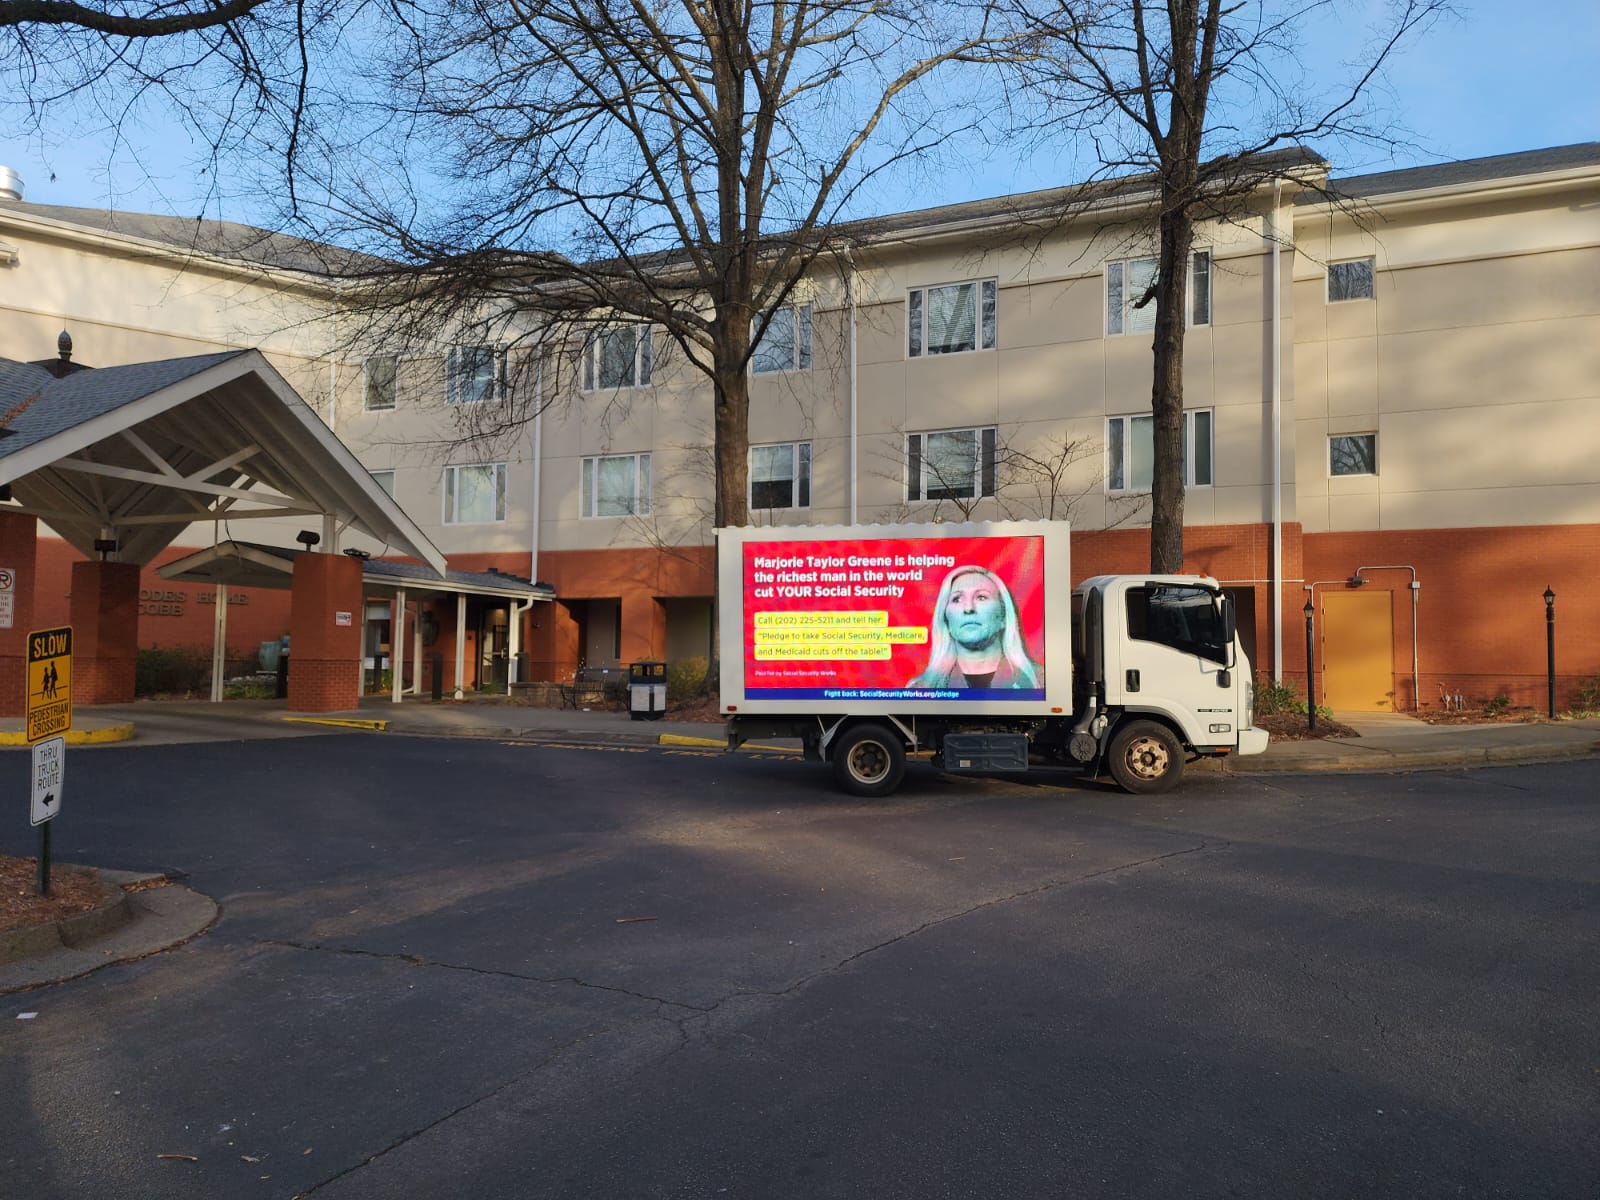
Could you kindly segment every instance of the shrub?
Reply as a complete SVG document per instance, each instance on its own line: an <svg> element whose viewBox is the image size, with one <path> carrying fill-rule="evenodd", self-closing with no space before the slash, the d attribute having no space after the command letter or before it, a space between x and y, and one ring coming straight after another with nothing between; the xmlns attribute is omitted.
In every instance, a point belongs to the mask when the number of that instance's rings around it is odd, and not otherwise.
<svg viewBox="0 0 1600 1200"><path fill-rule="evenodd" d="M1308 715L1308 703L1293 685L1257 678L1255 692L1255 710L1258 715ZM1333 720L1333 710L1325 705L1317 705L1317 714L1320 719Z"/></svg>
<svg viewBox="0 0 1600 1200"><path fill-rule="evenodd" d="M138 649L135 672L135 696L206 697L210 695L212 663L211 650L194 647ZM229 658L224 665L225 679L234 680L241 676L252 675L258 662L253 658ZM229 687L224 694L235 695L234 689ZM274 693L269 689L265 694L269 696Z"/></svg>
<svg viewBox="0 0 1600 1200"><path fill-rule="evenodd" d="M704 656L693 656L667 664L667 702L675 704L706 694L705 686L708 661Z"/></svg>
<svg viewBox="0 0 1600 1200"><path fill-rule="evenodd" d="M1573 712L1580 715L1600 713L1600 675L1579 678L1573 700Z"/></svg>
<svg viewBox="0 0 1600 1200"><path fill-rule="evenodd" d="M1483 702L1483 712L1486 717L1494 718L1506 714L1510 709L1510 697L1503 691Z"/></svg>

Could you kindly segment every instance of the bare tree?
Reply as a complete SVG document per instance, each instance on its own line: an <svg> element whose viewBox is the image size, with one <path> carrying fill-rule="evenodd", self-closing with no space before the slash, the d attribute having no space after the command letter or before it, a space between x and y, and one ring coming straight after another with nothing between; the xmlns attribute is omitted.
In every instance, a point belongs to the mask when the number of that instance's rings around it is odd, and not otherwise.
<svg viewBox="0 0 1600 1200"><path fill-rule="evenodd" d="M1183 564L1183 357L1188 271L1197 219L1234 217L1247 198L1275 177L1315 186L1325 166L1309 145L1315 138L1393 146L1398 138L1391 125L1367 110L1365 96L1386 62L1399 46L1446 7L1446 0L1398 0L1353 75L1330 91L1314 86L1297 60L1296 36L1313 18L1340 9L1338 0L1099 0L1017 0L1011 12L1038 37L1038 55L1020 63L1031 99L1048 110L1034 128L1048 134L1065 130L1092 138L1105 175L1147 172L1153 181L1159 247L1154 278L1133 306L1154 305L1152 412L1154 447L1150 558L1152 572L1177 572Z"/></svg>
<svg viewBox="0 0 1600 1200"><path fill-rule="evenodd" d="M403 276L374 279L382 307L434 331L471 313L546 341L565 337L573 350L639 322L711 382L715 523L736 526L747 519L748 365L754 348L797 284L833 247L829 232L842 208L877 170L935 147L963 119L952 82L938 95L925 85L957 64L990 63L1013 52L990 32L987 5L905 3L901 0L543 0L437 0L395 59L371 127L323 125L332 210L369 248L406 264ZM435 180L450 180L450 197L440 203Z"/></svg>

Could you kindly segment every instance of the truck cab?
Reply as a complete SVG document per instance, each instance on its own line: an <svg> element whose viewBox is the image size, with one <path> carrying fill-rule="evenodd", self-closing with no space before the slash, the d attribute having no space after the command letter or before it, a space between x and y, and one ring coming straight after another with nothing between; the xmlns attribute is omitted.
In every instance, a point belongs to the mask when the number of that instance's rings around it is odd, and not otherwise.
<svg viewBox="0 0 1600 1200"><path fill-rule="evenodd" d="M1080 719L1076 729L1094 734L1094 745L1121 786L1136 792L1161 791L1175 783L1186 757L1261 753L1267 745L1267 733L1254 727L1252 668L1239 643L1232 601L1215 582L1200 576L1092 576L1073 590L1074 709ZM1081 759L1088 746L1080 738L1072 755Z"/></svg>

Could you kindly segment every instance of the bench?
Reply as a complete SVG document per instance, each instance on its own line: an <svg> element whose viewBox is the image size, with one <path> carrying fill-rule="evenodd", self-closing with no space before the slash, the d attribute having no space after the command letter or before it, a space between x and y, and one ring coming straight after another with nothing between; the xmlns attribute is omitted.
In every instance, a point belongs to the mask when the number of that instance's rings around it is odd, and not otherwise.
<svg viewBox="0 0 1600 1200"><path fill-rule="evenodd" d="M576 709L601 705L614 701L625 701L627 697L627 671L619 667L584 667L577 670L572 681L560 685L562 707Z"/></svg>

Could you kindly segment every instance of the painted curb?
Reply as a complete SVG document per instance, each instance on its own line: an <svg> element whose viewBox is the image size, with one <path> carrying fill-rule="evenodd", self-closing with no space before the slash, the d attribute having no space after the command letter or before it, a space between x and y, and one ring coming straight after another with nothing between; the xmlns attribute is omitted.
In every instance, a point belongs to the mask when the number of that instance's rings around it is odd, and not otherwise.
<svg viewBox="0 0 1600 1200"><path fill-rule="evenodd" d="M386 731L389 724L388 720L346 718L325 718L294 716L283 716L281 720L287 722L378 731Z"/></svg>
<svg viewBox="0 0 1600 1200"><path fill-rule="evenodd" d="M128 740L132 738L135 728L133 722L94 729L79 729L69 730L63 735L67 745L109 744ZM0 746L24 746L29 744L25 730L0 731Z"/></svg>
<svg viewBox="0 0 1600 1200"><path fill-rule="evenodd" d="M660 734L657 745L727 749L727 739L713 739L674 734ZM783 753L800 754L800 750L795 747L753 743L746 743L741 749Z"/></svg>

